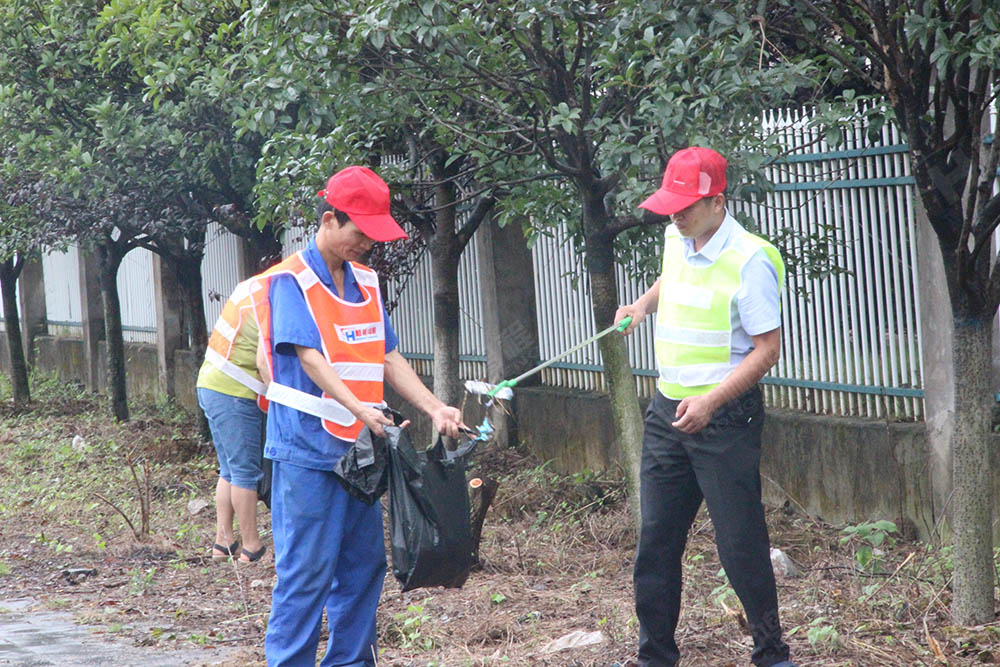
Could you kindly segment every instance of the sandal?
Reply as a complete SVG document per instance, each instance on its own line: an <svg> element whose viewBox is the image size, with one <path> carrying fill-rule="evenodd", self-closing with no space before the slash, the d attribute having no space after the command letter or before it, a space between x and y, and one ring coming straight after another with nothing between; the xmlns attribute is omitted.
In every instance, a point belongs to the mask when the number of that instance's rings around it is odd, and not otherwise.
<svg viewBox="0 0 1000 667"><path fill-rule="evenodd" d="M247 557L248 561L243 561L242 558L238 561L244 563L251 562L255 562L261 559L261 557L265 554L266 550L266 545L262 545L259 550L255 552L251 552L244 548L242 550L242 555Z"/></svg>
<svg viewBox="0 0 1000 667"><path fill-rule="evenodd" d="M236 555L237 550L239 547L239 541L237 540L227 547L216 543L213 545L212 560L227 560Z"/></svg>

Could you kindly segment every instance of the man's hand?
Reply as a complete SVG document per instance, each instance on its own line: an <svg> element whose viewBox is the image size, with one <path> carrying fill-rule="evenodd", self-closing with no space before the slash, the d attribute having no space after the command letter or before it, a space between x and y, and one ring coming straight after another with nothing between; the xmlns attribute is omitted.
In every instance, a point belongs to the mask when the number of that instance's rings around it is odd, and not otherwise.
<svg viewBox="0 0 1000 667"><path fill-rule="evenodd" d="M389 418L379 409L367 406L363 406L356 416L360 420L368 427L372 434L378 437L384 437L385 433L383 427L394 425L393 420Z"/></svg>
<svg viewBox="0 0 1000 667"><path fill-rule="evenodd" d="M630 315L632 320L628 327L622 331L622 335L628 335L644 320L647 315L645 309L638 307L637 302L619 307L616 311L613 322L617 324Z"/></svg>
<svg viewBox="0 0 1000 667"><path fill-rule="evenodd" d="M676 409L677 420L672 422L672 426L687 434L695 434L708 424L717 407L714 400L707 395L683 398Z"/></svg>
<svg viewBox="0 0 1000 667"><path fill-rule="evenodd" d="M622 335L628 335L651 313L656 312L658 305L660 280L658 279L640 297L630 304L619 307L616 312L614 318L614 323L618 325L626 316L631 316L632 319L630 325L622 331Z"/></svg>
<svg viewBox="0 0 1000 667"><path fill-rule="evenodd" d="M460 429L467 428L462 422L462 415L460 410L450 406L442 405L431 412L432 423L435 429L442 434L452 438L458 438L460 433Z"/></svg>

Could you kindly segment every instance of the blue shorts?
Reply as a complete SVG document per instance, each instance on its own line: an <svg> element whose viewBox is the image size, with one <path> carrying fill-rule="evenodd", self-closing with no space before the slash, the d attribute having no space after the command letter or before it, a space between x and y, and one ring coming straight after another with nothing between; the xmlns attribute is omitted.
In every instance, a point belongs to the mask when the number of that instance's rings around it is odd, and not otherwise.
<svg viewBox="0 0 1000 667"><path fill-rule="evenodd" d="M254 400L238 397L199 387L197 391L199 404L207 418L218 458L221 477L234 486L250 490L256 490L258 481L262 478L261 463L261 443L264 415Z"/></svg>

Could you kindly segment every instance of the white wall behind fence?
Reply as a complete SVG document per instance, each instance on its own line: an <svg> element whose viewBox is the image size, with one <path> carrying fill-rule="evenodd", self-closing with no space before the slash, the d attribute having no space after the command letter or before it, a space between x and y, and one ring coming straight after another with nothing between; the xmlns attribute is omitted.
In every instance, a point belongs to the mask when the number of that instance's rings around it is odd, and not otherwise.
<svg viewBox="0 0 1000 667"><path fill-rule="evenodd" d="M64 252L52 252L43 254L42 260L46 305L46 316L50 333L54 335L82 335L79 259L76 245L70 247Z"/></svg>
<svg viewBox="0 0 1000 667"><path fill-rule="evenodd" d="M123 337L126 342L156 343L155 289L153 285L152 262L154 253L144 248L135 248L127 253L123 259L117 277L117 288L120 299Z"/></svg>
<svg viewBox="0 0 1000 667"><path fill-rule="evenodd" d="M241 239L216 223L211 223L206 233L204 256L201 264L203 301L205 312L205 319L208 329L212 329L225 303L239 281L243 278L239 264Z"/></svg>

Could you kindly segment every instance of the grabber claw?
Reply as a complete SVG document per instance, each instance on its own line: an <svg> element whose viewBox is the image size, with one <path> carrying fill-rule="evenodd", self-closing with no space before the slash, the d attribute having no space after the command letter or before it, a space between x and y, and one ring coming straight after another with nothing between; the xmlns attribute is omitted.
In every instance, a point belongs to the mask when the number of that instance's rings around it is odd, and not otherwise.
<svg viewBox="0 0 1000 667"><path fill-rule="evenodd" d="M494 385L483 381L467 380L464 384L466 390L471 394L483 395L489 398L495 398L503 400L511 400L514 396L508 380L506 380L497 385Z"/></svg>

